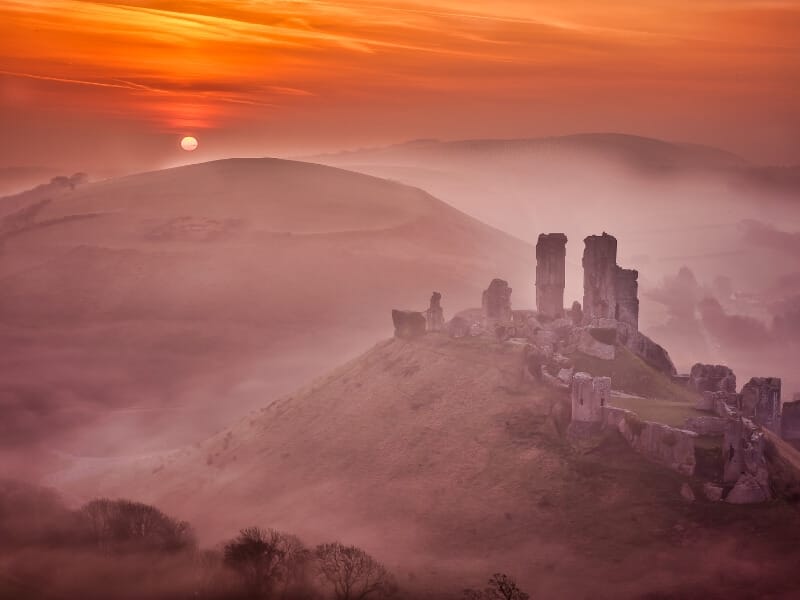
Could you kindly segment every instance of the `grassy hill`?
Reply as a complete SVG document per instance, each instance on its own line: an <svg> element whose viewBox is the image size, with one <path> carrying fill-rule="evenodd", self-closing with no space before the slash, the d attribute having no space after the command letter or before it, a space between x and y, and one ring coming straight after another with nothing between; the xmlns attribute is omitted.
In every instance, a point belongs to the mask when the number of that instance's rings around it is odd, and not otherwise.
<svg viewBox="0 0 800 600"><path fill-rule="evenodd" d="M793 550L800 519L796 509L779 500L756 507L684 501L678 492L685 479L638 456L613 432L575 448L560 435L568 419L567 393L520 379L521 347L470 338L455 340L433 333L416 341L388 340L291 395L280 398L200 444L173 453L67 472L52 482L76 495L121 495L156 503L193 521L207 542L217 540L246 525L257 524L293 531L310 543L333 538L362 546L388 564L406 586L445 591L479 584L493 571L513 573L534 598L622 598L645 597L661 598L782 596L794 586Z"/></svg>
<svg viewBox="0 0 800 600"><path fill-rule="evenodd" d="M0 201L0 344L11 359L0 363L0 454L11 445L12 459L26 455L19 445L33 441L69 453L99 456L126 450L169 448L202 438L268 398L288 391L315 375L360 352L391 329L390 308L426 308L432 290L441 291L445 310L475 303L491 278L499 276L520 284L513 300L521 305L533 305L533 248L448 206L419 189L330 167L271 159L230 159L75 186L51 184Z"/></svg>

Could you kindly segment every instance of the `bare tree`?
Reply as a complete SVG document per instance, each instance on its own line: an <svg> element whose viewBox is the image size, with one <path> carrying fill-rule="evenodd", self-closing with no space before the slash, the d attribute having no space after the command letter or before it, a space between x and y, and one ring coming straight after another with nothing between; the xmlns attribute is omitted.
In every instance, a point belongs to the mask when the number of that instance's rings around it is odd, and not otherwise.
<svg viewBox="0 0 800 600"><path fill-rule="evenodd" d="M336 600L362 600L366 598L383 598L391 596L397 589L393 578L386 568L364 551L354 546L345 546L338 542L317 546L315 553L320 574L333 588Z"/></svg>
<svg viewBox="0 0 800 600"><path fill-rule="evenodd" d="M253 598L266 598L284 596L292 585L302 583L305 579L305 571L311 554L295 536L270 529L251 527L241 531L239 536L224 546L224 562L239 573L248 592Z"/></svg>
<svg viewBox="0 0 800 600"><path fill-rule="evenodd" d="M529 600L529 595L520 589L512 578L505 574L496 573L489 579L487 587L482 590L469 589L464 591L464 596L465 600Z"/></svg>

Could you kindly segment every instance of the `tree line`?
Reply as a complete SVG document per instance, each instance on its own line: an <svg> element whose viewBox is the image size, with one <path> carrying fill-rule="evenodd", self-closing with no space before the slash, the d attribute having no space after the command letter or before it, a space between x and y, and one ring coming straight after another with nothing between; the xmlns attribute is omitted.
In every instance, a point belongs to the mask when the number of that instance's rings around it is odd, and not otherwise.
<svg viewBox="0 0 800 600"><path fill-rule="evenodd" d="M95 499L74 510L67 509L53 491L12 481L0 481L0 598L59 598L163 600L189 598L203 600L377 600L427 597L423 590L403 589L388 568L361 548L336 541L309 547L293 534L257 526L242 529L236 536L212 549L200 549L192 525L167 515L154 506L122 499ZM529 600L527 596L508 575L495 573L484 588L459 591L443 596L468 600Z"/></svg>

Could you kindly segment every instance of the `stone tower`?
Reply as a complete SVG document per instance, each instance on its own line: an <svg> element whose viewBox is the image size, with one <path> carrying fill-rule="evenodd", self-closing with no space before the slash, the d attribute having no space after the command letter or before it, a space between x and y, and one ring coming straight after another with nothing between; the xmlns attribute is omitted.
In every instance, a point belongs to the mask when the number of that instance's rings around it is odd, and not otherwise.
<svg viewBox="0 0 800 600"><path fill-rule="evenodd" d="M605 232L600 236L589 236L584 240L585 246L582 262L584 273L583 322L588 324L598 319L616 319L617 268L616 262L617 254L617 239Z"/></svg>
<svg viewBox="0 0 800 600"><path fill-rule="evenodd" d="M562 233L539 234L536 249L536 296L537 310L542 314L552 318L561 318L564 314L565 263L567 236Z"/></svg>

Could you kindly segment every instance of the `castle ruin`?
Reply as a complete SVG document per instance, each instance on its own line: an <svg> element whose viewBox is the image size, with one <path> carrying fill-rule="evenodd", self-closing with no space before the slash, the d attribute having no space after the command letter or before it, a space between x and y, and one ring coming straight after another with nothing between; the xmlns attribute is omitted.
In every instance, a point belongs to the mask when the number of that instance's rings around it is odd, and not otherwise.
<svg viewBox="0 0 800 600"><path fill-rule="evenodd" d="M536 381L570 393L572 413L568 436L582 436L606 427L617 429L635 451L684 475L695 475L696 460L700 461L703 476L712 478L702 486L707 500L735 503L761 502L772 497L765 451L768 430L800 441L800 395L781 409L781 380L773 377L753 377L738 394L736 376L728 366L696 363L688 375L679 376L666 350L639 331L638 271L617 265L617 240L607 233L586 237L583 258L584 282L583 305L575 301L569 310L564 309L567 237L562 233L540 234L536 247L536 310L512 310L510 285L502 279L494 278L482 293L481 308L462 311L445 324L440 293L433 292L426 311L392 311L396 337L413 338L429 332L445 331L452 337L488 338L522 347L524 359L520 381ZM652 366L697 395L695 408L712 414L687 416L683 427L642 420L633 411L609 405L612 394L611 379L576 371L576 358L583 355L600 360L614 360L619 346L624 346ZM695 445L696 438L718 438L716 458L708 458L707 448Z"/></svg>

